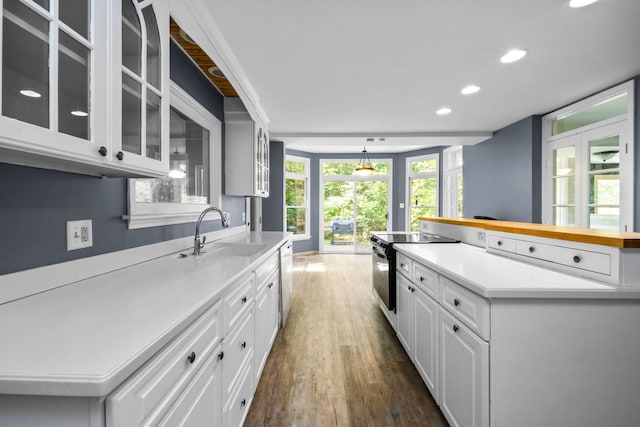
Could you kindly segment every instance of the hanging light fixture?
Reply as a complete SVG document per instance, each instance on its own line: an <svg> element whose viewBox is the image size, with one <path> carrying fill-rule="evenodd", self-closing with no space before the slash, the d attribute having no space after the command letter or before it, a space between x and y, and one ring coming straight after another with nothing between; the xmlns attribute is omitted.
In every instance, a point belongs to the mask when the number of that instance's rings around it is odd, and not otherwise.
<svg viewBox="0 0 640 427"><path fill-rule="evenodd" d="M358 167L355 168L354 174L358 175L365 176L371 175L374 169L372 166L370 159L367 153L366 146L364 146L363 149Z"/></svg>

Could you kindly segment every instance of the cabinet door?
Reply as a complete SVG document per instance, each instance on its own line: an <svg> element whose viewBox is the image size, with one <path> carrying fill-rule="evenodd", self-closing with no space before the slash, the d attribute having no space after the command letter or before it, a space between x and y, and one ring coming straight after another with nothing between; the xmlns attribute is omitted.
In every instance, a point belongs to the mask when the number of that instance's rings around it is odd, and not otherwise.
<svg viewBox="0 0 640 427"><path fill-rule="evenodd" d="M269 315L270 303L269 299L270 289L265 287L256 295L255 310L256 314L255 315L255 353L256 381L260 378L268 353L268 349L269 331L270 327L269 322Z"/></svg>
<svg viewBox="0 0 640 427"><path fill-rule="evenodd" d="M437 334L438 328L437 319L438 305L434 300L418 289L414 292L415 300L414 328L415 332L414 355L414 364L435 400L438 401L437 390L437 371L438 367L437 360Z"/></svg>
<svg viewBox="0 0 640 427"><path fill-rule="evenodd" d="M440 365L440 407L451 426L460 427L483 427L489 425L488 382L488 343L484 341L445 310L440 307L439 311Z"/></svg>
<svg viewBox="0 0 640 427"><path fill-rule="evenodd" d="M396 285L397 293L396 309L397 323L397 335L406 352L411 356L413 349L413 326L414 296L413 296L411 283L405 277L400 274L397 274L397 287Z"/></svg>
<svg viewBox="0 0 640 427"><path fill-rule="evenodd" d="M164 419L160 422L159 426L174 427L199 427L220 425L221 417L221 383L220 374L221 364L219 356L221 348L217 348L209 358L201 370L180 397Z"/></svg>

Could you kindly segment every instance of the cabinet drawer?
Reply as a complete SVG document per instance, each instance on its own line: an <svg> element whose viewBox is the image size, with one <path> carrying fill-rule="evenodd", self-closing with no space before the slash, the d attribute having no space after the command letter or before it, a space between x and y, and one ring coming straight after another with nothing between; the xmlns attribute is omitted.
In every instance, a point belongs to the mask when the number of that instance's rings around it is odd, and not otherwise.
<svg viewBox="0 0 640 427"><path fill-rule="evenodd" d="M162 350L112 394L107 398L106 407L107 426L138 425L156 420L163 415L180 392L212 353L215 346L220 341L219 312L220 303L211 308L175 340Z"/></svg>
<svg viewBox="0 0 640 427"><path fill-rule="evenodd" d="M611 275L611 256L608 254L574 249L563 247L557 247L555 251L555 262L576 268L590 271L607 275Z"/></svg>
<svg viewBox="0 0 640 427"><path fill-rule="evenodd" d="M489 341L490 327L490 305L489 301L459 285L443 276L440 276L442 283L441 305L445 308L463 323L483 338Z"/></svg>
<svg viewBox="0 0 640 427"><path fill-rule="evenodd" d="M540 259L548 261L554 261L554 253L555 247L551 245L526 241L518 240L516 242L516 253L526 256Z"/></svg>
<svg viewBox="0 0 640 427"><path fill-rule="evenodd" d="M424 292L431 297L436 300L438 299L439 290L438 281L438 277L437 273L426 267L420 264L414 262L413 269L413 280L416 285Z"/></svg>
<svg viewBox="0 0 640 427"><path fill-rule="evenodd" d="M278 253L276 253L271 256L260 266L255 270L256 274L256 282L257 290L261 289L268 284L267 282L273 272L277 270L279 266L279 260Z"/></svg>
<svg viewBox="0 0 640 427"><path fill-rule="evenodd" d="M516 240L492 235L487 236L487 244L489 248L491 248L509 252L516 252Z"/></svg>
<svg viewBox="0 0 640 427"><path fill-rule="evenodd" d="M226 422L224 425L231 427L242 426L253 398L253 384L251 372L252 372L253 366L250 361L243 368L240 373L240 381L232 396L227 403L224 413L224 417Z"/></svg>
<svg viewBox="0 0 640 427"><path fill-rule="evenodd" d="M254 348L254 314L251 308L243 317L237 327L223 342L224 359L223 380L223 396L228 396L236 383L240 367Z"/></svg>
<svg viewBox="0 0 640 427"><path fill-rule="evenodd" d="M407 278L411 278L413 261L406 256L396 251L396 270L402 272Z"/></svg>
<svg viewBox="0 0 640 427"><path fill-rule="evenodd" d="M254 296L254 275L252 274L243 280L239 281L237 286L228 294L224 297L225 319L225 334L229 334L246 311L248 307L253 300Z"/></svg>

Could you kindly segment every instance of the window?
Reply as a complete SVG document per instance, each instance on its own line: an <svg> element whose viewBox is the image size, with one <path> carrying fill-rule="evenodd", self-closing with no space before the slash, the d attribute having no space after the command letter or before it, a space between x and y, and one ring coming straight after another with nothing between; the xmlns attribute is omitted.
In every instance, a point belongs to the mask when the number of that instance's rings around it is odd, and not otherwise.
<svg viewBox="0 0 640 427"><path fill-rule="evenodd" d="M201 211L210 206L220 206L221 184L221 125L219 120L172 82L171 86L170 143L170 170L166 178L150 179L129 179L129 228L137 228L191 222L195 222Z"/></svg>
<svg viewBox="0 0 640 427"><path fill-rule="evenodd" d="M626 83L546 116L543 121L545 140L543 151L543 223L558 225L625 231L633 231L634 200L633 125L633 87L631 83Z"/></svg>
<svg viewBox="0 0 640 427"><path fill-rule="evenodd" d="M286 156L285 163L285 230L291 232L300 237L309 237L308 224L309 226L309 189L308 191L310 167L309 164L309 159L295 156Z"/></svg>
<svg viewBox="0 0 640 427"><path fill-rule="evenodd" d="M437 154L407 158L407 218L406 227L408 231L419 231L419 217L434 217L438 215L438 202L439 184L438 180L439 164L439 155Z"/></svg>
<svg viewBox="0 0 640 427"><path fill-rule="evenodd" d="M463 153L462 146L453 146L443 150L443 185L444 209L443 216L456 218L454 217L462 218L463 214L463 173L462 169L463 163Z"/></svg>

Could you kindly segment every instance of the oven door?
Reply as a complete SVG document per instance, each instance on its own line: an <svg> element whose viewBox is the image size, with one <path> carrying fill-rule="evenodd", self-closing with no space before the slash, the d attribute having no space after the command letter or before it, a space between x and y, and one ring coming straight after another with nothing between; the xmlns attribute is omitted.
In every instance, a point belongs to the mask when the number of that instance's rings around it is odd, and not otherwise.
<svg viewBox="0 0 640 427"><path fill-rule="evenodd" d="M391 248L385 251L381 246L374 244L372 246L373 285L374 289L389 310L395 311L395 255L395 251Z"/></svg>

